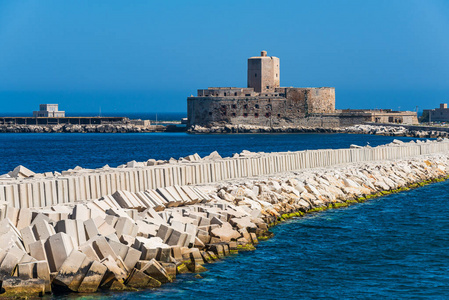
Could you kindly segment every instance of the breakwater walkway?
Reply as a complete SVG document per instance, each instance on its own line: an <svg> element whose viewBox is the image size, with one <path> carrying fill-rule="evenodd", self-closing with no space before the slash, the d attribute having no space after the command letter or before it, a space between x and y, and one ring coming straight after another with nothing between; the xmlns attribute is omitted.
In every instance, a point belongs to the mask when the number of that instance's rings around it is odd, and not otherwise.
<svg viewBox="0 0 449 300"><path fill-rule="evenodd" d="M130 162L117 168L84 169L78 168L57 173L35 174L23 167L19 167L10 174L14 177L0 178L0 201L17 208L40 207L50 207L54 205L84 200L93 200L123 190L131 192L142 192L149 189L162 189L172 186L195 185L207 184L239 178L246 178L312 168L332 166L342 164L403 158L445 151L449 150L449 142L445 140L441 142L425 142L419 141L406 144L400 141L395 141L392 145L376 147L364 147L349 149L330 149L290 152L264 153L254 153L245 151L230 158L223 158L217 153L213 153L209 156L202 159L197 155L191 155L182 159L165 162L150 160L146 162Z"/></svg>
<svg viewBox="0 0 449 300"><path fill-rule="evenodd" d="M144 162L130 162L125 166L87 170L79 168L58 173L36 174L21 166L1 178L0 241L0 278L5 295L38 295L48 292L94 292L99 289L124 290L157 287L174 279L178 273L204 271L204 264L238 251L251 250L257 242L270 236L268 227L283 219L329 208L336 208L384 194L418 186L447 176L449 168L449 141L405 142L396 141L386 146L275 153L253 153L245 151L231 158L223 158L216 152L202 159L197 155L167 162L151 160Z"/></svg>

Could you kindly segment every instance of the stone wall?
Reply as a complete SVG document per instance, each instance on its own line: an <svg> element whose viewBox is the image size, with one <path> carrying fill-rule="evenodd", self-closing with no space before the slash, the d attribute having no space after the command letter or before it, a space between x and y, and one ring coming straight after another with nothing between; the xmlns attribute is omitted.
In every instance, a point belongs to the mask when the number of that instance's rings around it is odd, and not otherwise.
<svg viewBox="0 0 449 300"><path fill-rule="evenodd" d="M449 121L449 109L447 108L447 104L442 103L439 108L428 110L423 110L424 114L426 114L430 115L430 119L428 118L427 117L427 121L436 122L434 121L441 122L445 122Z"/></svg>
<svg viewBox="0 0 449 300"><path fill-rule="evenodd" d="M292 125L315 126L316 122L322 122L314 118L309 118L310 116L318 114L331 114L335 112L335 88L277 88L275 93L262 93L258 96L246 97L216 97L188 97L188 126L196 125L207 126L213 126L230 124L233 125L242 124L264 126L287 126ZM331 122L326 122L334 125L340 121L335 119L336 114L328 117L322 116L327 120L334 118Z"/></svg>

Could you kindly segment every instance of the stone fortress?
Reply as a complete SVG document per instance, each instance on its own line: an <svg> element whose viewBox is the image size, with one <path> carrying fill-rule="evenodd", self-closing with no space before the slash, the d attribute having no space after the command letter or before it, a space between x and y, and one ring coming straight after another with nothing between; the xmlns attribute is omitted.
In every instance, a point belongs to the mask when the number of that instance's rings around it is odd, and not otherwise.
<svg viewBox="0 0 449 300"><path fill-rule="evenodd" d="M273 56L267 56L267 51L262 51L260 56L250 57L248 61L247 88L227 87L211 87L207 89L199 89L196 97L190 96L187 100L188 122L187 126L191 127L197 125L207 127L233 125L251 125L265 127L293 127L297 126L329 128L348 126L369 122L414 124L418 122L416 112L400 112L388 110L335 110L335 88L331 87L308 88L286 87L280 87L280 59Z"/></svg>

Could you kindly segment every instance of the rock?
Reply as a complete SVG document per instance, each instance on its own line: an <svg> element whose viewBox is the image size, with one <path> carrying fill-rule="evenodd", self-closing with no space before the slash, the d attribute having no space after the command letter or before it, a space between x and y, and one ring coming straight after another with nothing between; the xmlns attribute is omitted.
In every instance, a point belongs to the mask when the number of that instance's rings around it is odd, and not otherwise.
<svg viewBox="0 0 449 300"><path fill-rule="evenodd" d="M104 276L106 273L108 269L105 265L99 262L95 261L93 261L83 279L79 287L78 288L78 292L83 293L92 293L97 291L102 281Z"/></svg>
<svg viewBox="0 0 449 300"><path fill-rule="evenodd" d="M213 152L209 155L204 157L203 160L218 160L222 159L222 158L218 152L216 151Z"/></svg>
<svg viewBox="0 0 449 300"><path fill-rule="evenodd" d="M53 272L58 272L64 262L70 254L74 248L74 243L71 237L64 233L58 233L51 236L46 240L45 245L45 252L49 263L50 271Z"/></svg>
<svg viewBox="0 0 449 300"><path fill-rule="evenodd" d="M86 255L74 249L61 266L55 278L52 283L56 286L62 290L69 290L77 293L79 287L83 281L93 261L89 259Z"/></svg>
<svg viewBox="0 0 449 300"><path fill-rule="evenodd" d="M2 298L17 298L40 297L44 296L46 288L46 284L45 280L39 279L33 279L23 280L17 277L10 277L2 281L2 290L4 290L4 293L0 294Z"/></svg>
<svg viewBox="0 0 449 300"><path fill-rule="evenodd" d="M239 232L235 230L233 230L232 225L227 222L226 222L222 224L220 228L216 228L211 231L212 235L213 235L220 238L220 240L225 242L229 242L232 240L237 240L241 236Z"/></svg>
<svg viewBox="0 0 449 300"><path fill-rule="evenodd" d="M173 281L172 280L163 267L154 259L152 259L143 267L141 271L142 271L146 274L162 283L165 283Z"/></svg>
<svg viewBox="0 0 449 300"><path fill-rule="evenodd" d="M27 281L31 279L39 279L43 280L45 287L45 292L51 292L50 277L50 272L49 267L47 261L36 261L32 262L21 263L17 265L17 273L19 278Z"/></svg>
<svg viewBox="0 0 449 300"><path fill-rule="evenodd" d="M159 287L161 286L161 282L149 276L142 271L134 268L130 274L128 278L125 283L128 287L137 288L154 288Z"/></svg>
<svg viewBox="0 0 449 300"><path fill-rule="evenodd" d="M26 178L31 177L35 175L35 173L25 167L21 165L19 165L12 171L8 173L9 176L15 178Z"/></svg>

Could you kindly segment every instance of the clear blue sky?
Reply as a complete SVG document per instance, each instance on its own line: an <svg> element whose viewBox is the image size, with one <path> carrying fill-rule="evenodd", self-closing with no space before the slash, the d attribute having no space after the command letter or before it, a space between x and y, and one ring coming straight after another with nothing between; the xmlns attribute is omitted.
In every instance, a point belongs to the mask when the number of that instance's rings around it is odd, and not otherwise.
<svg viewBox="0 0 449 300"><path fill-rule="evenodd" d="M259 54L262 49L281 59L281 85L301 87L332 86L336 88L336 108L398 108L412 110L418 105L419 109L436 107L440 102L449 102L449 1L414 0L338 1L262 1L79 1L59 0L33 1L0 1L0 114L15 112L30 112L37 109L39 103L59 103L62 110L74 112L97 112L100 106L103 112L186 112L186 97L207 86L246 86L246 58Z"/></svg>

